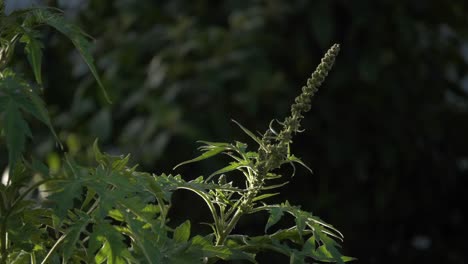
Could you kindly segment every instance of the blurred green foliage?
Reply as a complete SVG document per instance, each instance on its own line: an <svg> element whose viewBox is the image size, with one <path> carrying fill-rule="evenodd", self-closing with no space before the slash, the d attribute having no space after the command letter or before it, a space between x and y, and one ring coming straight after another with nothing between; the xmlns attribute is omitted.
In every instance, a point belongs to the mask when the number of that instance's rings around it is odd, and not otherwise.
<svg viewBox="0 0 468 264"><path fill-rule="evenodd" d="M271 116L283 117L302 83L317 64L323 51L334 42L342 43L342 53L331 76L313 104L311 118L305 119L306 134L295 141L294 149L314 170L313 178L297 177L284 189L285 195L333 223L346 235L345 252L357 257L364 263L462 263L465 258L464 243L466 212L462 210L468 169L468 70L468 31L467 24L468 4L462 0L442 1L335 0L331 1L281 0L246 1L179 1L126 0L106 1L89 0L66 10L66 14L96 39L94 52L99 71L113 101L112 105L107 104L83 62L63 37L52 33L43 36L46 41L43 72L46 100L56 113L54 122L71 151L86 160L85 150L97 136L110 153L132 153L134 161L155 172L167 171L177 163L193 156L193 141L200 139L228 139L241 133L228 119L243 120L244 126L261 131ZM46 153L54 148L53 140L37 136L36 153ZM253 220L238 224L247 232L259 228ZM58 5L57 1L47 1L52 5ZM182 174L190 175L190 167Z"/></svg>

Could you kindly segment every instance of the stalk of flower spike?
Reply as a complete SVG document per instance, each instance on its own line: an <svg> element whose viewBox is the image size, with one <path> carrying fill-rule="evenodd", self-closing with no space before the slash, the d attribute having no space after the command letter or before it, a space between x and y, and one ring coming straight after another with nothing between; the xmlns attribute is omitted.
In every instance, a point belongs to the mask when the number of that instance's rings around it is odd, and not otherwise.
<svg viewBox="0 0 468 264"><path fill-rule="evenodd" d="M258 150L258 157L254 167L255 175L248 183L248 191L244 197L242 203L221 234L219 240L215 243L218 245L223 245L227 237L232 231L241 216L250 212L253 207L253 200L262 189L267 173L279 167L286 161L288 153L289 145L292 141L292 136L296 133L300 132L300 122L304 116L302 114L311 110L311 98L316 93L331 69L338 54L340 47L338 44L334 44L327 52L322 59L321 62L308 80L306 85L302 87L302 92L299 96L295 98L295 102L291 107L291 115L282 122L282 129L278 134L270 127L265 133L262 138L262 143Z"/></svg>
<svg viewBox="0 0 468 264"><path fill-rule="evenodd" d="M308 80L306 85L302 87L302 93L295 98L295 102L291 107L291 115L282 122L282 130L276 134L270 127L262 138L265 148L259 147L259 159L257 163L258 173L261 179L270 170L278 168L285 159L287 154L289 145L292 141L292 136L296 133L300 132L300 123L304 116L302 114L309 111L311 108L311 99L318 90L331 69L338 54L340 48L339 44L334 44L327 52L322 59L321 62Z"/></svg>

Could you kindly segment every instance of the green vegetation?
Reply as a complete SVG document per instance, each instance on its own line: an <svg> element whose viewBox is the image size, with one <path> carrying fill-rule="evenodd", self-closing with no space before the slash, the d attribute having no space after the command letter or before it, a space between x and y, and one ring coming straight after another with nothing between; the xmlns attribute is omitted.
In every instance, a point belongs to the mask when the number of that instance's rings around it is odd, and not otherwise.
<svg viewBox="0 0 468 264"><path fill-rule="evenodd" d="M327 76L339 51L339 45L332 45L291 107L291 114L281 122L273 120L264 134L258 135L235 122L258 145L256 151L248 148L247 144L237 141L230 143L201 141L201 155L180 165L196 162L222 154L232 158L231 162L208 176L189 180L179 175L153 174L139 171L136 166L130 164L130 156L115 156L104 153L99 149L97 139L92 147L94 165L87 164L75 148L76 142L69 138L62 147L60 132L55 132L47 106L43 99L44 81L42 77L43 49L40 30L47 25L64 34L79 52L100 88L101 96L107 104L111 101L97 72L88 38L79 28L70 23L55 9L38 8L16 11L6 17L0 4L0 116L1 142L5 144L8 152L9 177L5 184L0 184L0 264L10 263L192 263L197 259L201 263L214 263L224 261L246 261L257 264L256 254L260 252L275 252L285 255L294 264L312 261L343 263L354 259L343 255L338 251L343 237L338 230L311 213L291 204L287 201L271 204L267 202L269 198L280 195L278 189L287 183L279 170L282 165L291 164L295 173L295 163L308 168L303 161L290 152L293 135L301 131L301 121L311 108L311 98ZM191 220L187 219L175 228L171 228L170 213L173 193L180 189L188 190L201 197L211 213L211 233L193 233ZM60 149L68 148L59 161L49 159L46 166L27 146L30 138L36 136L31 117L48 127ZM232 232L242 217L263 211L269 214L262 234L251 236ZM14 49L23 46L36 82L27 79L26 67L12 66L16 58ZM271 231L285 215L292 215L292 225ZM28 196L38 188L49 194L44 200L35 200Z"/></svg>

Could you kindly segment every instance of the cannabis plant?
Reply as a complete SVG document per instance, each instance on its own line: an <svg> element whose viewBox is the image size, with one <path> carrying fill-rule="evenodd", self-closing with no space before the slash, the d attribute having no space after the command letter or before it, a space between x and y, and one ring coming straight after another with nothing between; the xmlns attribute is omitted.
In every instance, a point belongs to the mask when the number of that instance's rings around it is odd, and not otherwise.
<svg viewBox="0 0 468 264"><path fill-rule="evenodd" d="M81 54L109 102L90 53L90 44L87 37L80 29L66 21L57 9L37 8L18 11L6 16L0 1L0 136L8 151L9 179L0 185L0 263L212 263L235 260L257 263L256 257L258 252L277 252L289 258L291 263L306 263L311 261L343 263L354 259L342 255L338 249L343 236L339 231L316 216L289 203L269 204L267 199L280 194L278 190L288 183L277 170L284 165L291 165L295 171L295 163L307 167L302 160L292 154L290 146L295 134L301 132L301 121L310 109L311 98L327 76L339 51L339 45L333 45L326 54L291 107L291 114L282 121L273 120L264 134L256 134L234 121L256 143L256 148L250 150L247 144L237 141L232 143L201 141L201 155L177 166L200 161L222 154L226 155L233 160L224 167L208 175L187 181L185 176L167 174L157 175L137 170L137 166L129 166L129 156L112 156L101 151L96 140L93 146L95 166L81 164L65 153L61 168L53 172L42 162L26 151L28 140L34 134L28 123L30 116L45 124L61 146L42 96L43 83L41 76L42 46L40 29L42 25L51 26L69 38ZM211 232L207 234L192 234L189 219L173 229L169 217L173 192L181 189L190 190L203 199L212 215ZM235 228L242 216L267 211L269 217L259 235L251 236L237 233ZM34 81L24 78L25 72L16 72L11 64L17 46L23 47L34 76ZM291 215L294 221L289 228L272 230L284 215ZM49 195L43 200L31 199L28 195L40 187Z"/></svg>

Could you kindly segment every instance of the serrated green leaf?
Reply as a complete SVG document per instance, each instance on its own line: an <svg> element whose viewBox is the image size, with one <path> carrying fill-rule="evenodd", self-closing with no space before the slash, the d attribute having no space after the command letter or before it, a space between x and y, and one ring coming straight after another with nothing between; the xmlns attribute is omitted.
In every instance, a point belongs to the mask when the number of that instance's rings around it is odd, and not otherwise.
<svg viewBox="0 0 468 264"><path fill-rule="evenodd" d="M236 144L235 145L238 150L242 153L245 153L247 149L248 145L247 144L242 142L236 141Z"/></svg>
<svg viewBox="0 0 468 264"><path fill-rule="evenodd" d="M175 229L173 238L176 242L181 243L186 242L189 240L190 236L190 231L191 225L189 220L187 220Z"/></svg>
<svg viewBox="0 0 468 264"><path fill-rule="evenodd" d="M270 215L267 221L267 223L265 227L265 231L266 233L268 229L279 221L283 215L283 210L280 208L273 208L269 210Z"/></svg>
<svg viewBox="0 0 468 264"><path fill-rule="evenodd" d="M199 161L212 157L224 151L226 149L223 147L215 147L205 152L201 155L193 159L180 163L173 168L174 169L175 169L183 165Z"/></svg>
<svg viewBox="0 0 468 264"><path fill-rule="evenodd" d="M112 244L112 242L106 239L102 247L98 252L95 257L95 261L96 263L100 263L119 264L125 264L127 263L123 257L115 253Z"/></svg>
<svg viewBox="0 0 468 264"><path fill-rule="evenodd" d="M34 73L36 80L38 84L42 85L41 69L42 57L42 51L43 47L42 42L38 41L36 37L37 33L33 31L34 32L24 32L23 36L21 37L20 42L25 43L25 51Z"/></svg>
<svg viewBox="0 0 468 264"><path fill-rule="evenodd" d="M84 210L95 197L96 193L94 190L87 188L86 196L81 206L81 210Z"/></svg>
<svg viewBox="0 0 468 264"><path fill-rule="evenodd" d="M205 238L201 236L196 236L191 240L194 247L199 247L203 250L204 256L209 258L216 257L225 260L247 260L252 263L256 263L255 259L253 254L249 254L239 250L231 249L225 246L214 246Z"/></svg>
<svg viewBox="0 0 468 264"><path fill-rule="evenodd" d="M125 221L127 222L129 230L129 234L132 238L134 242L133 246L139 251L140 251L143 256L144 261L141 263L145 263L154 264L163 263L162 259L166 255L168 248L165 247L171 247L172 241L167 236L167 231L165 226L161 226L160 222L152 220L152 221L145 223L141 221L136 220L132 215L127 213L125 216ZM149 229L144 227L149 225L152 227ZM164 251L165 254L161 253ZM153 238L157 237L157 239Z"/></svg>
<svg viewBox="0 0 468 264"><path fill-rule="evenodd" d="M50 25L70 39L85 61L99 86L106 100L110 103L111 101L105 89L97 72L97 70L94 64L94 60L91 54L91 44L86 40L84 32L76 26L66 20L62 16L45 9L41 8L37 8L30 12L39 23L44 23Z"/></svg>
<svg viewBox="0 0 468 264"><path fill-rule="evenodd" d="M63 257L66 263L71 256L72 256L73 252L77 247L76 245L80 237L80 234L84 231L86 227L89 223L91 219L90 220L89 216L84 213L77 211L78 215L77 214L78 219L74 221L66 231L66 236L64 240L62 245Z"/></svg>
<svg viewBox="0 0 468 264"><path fill-rule="evenodd" d="M313 254L315 252L316 248L316 241L314 236L311 236L310 238L306 240L303 246L302 251L303 253L308 254Z"/></svg>
<svg viewBox="0 0 468 264"><path fill-rule="evenodd" d="M320 247L324 247L320 250L323 254L327 253L329 253L325 255L332 257L331 258L339 264L344 264L344 262L342 259L342 255L336 248L336 246L339 246L334 240L326 236L321 236L321 240L324 244L318 248L316 252L319 252Z"/></svg>
<svg viewBox="0 0 468 264"><path fill-rule="evenodd" d="M32 134L27 123L23 119L17 105L14 101L10 100L7 104L4 114L4 131L6 138L6 144L8 149L9 163L9 168L14 168L17 162L21 157L25 147L26 137L32 137Z"/></svg>
<svg viewBox="0 0 468 264"><path fill-rule="evenodd" d="M106 222L100 222L93 228L93 232L94 231L90 237L90 243L89 245L90 251L99 247L99 245L102 245L95 257L95 263L101 263L105 262L108 263L116 263L114 264L126 263L124 258L133 259L124 241L123 235L113 226Z"/></svg>
<svg viewBox="0 0 468 264"><path fill-rule="evenodd" d="M321 245L315 250L314 254L314 258L321 261L329 261L333 259L333 257L331 253L328 250L326 246L327 245Z"/></svg>
<svg viewBox="0 0 468 264"><path fill-rule="evenodd" d="M46 125L47 125L54 137L55 137L56 141L60 143L59 139L53 127L47 110L44 102L34 91L27 83L20 79L9 77L0 81L0 86L3 87L9 101L14 101L22 110L31 114L37 119Z"/></svg>
<svg viewBox="0 0 468 264"><path fill-rule="evenodd" d="M130 159L130 154L127 154L125 157L121 158L119 158L113 161L111 167L112 165L112 169L116 171L119 171L124 169L128 163Z"/></svg>
<svg viewBox="0 0 468 264"><path fill-rule="evenodd" d="M81 197L81 193L83 185L81 181L76 179L70 179L59 184L60 190L50 195L48 198L49 199L54 202L55 206L54 212L59 219L63 220L67 214L68 209L74 208L73 207L75 199L79 199Z"/></svg>
<svg viewBox="0 0 468 264"><path fill-rule="evenodd" d="M37 94L30 90L27 94L28 98L29 98L31 103L29 107L23 107L24 110L35 116L35 117L46 125L47 125L49 129L55 138L60 145L60 141L52 125L52 123L44 102Z"/></svg>
<svg viewBox="0 0 468 264"><path fill-rule="evenodd" d="M298 231L301 238L302 240L303 233L305 229L306 225L307 218L307 214L302 213L302 211L297 211L295 215L295 221L297 228Z"/></svg>

